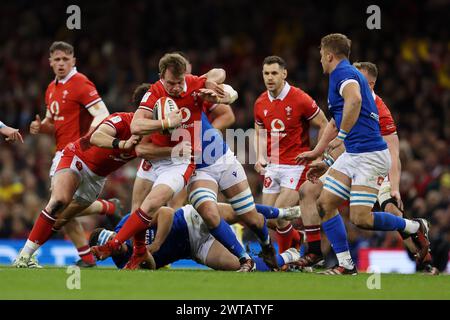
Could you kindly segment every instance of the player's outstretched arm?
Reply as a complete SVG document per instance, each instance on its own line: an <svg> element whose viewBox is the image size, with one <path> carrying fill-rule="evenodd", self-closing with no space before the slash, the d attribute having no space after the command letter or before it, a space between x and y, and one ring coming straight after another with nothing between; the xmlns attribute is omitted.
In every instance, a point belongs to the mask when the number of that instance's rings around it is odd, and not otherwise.
<svg viewBox="0 0 450 320"><path fill-rule="evenodd" d="M154 120L152 117L152 112L148 110L144 109L138 109L135 113L132 120L131 125L131 133L135 135L146 135L156 131L174 128L180 125L182 120L182 116L180 110L173 111L169 113L167 118L160 120Z"/></svg>
<svg viewBox="0 0 450 320"><path fill-rule="evenodd" d="M344 100L343 113L340 129L348 133L352 129L356 122L359 116L361 109L362 99L360 91L360 87L358 83L354 82L346 84L342 91L342 96Z"/></svg>
<svg viewBox="0 0 450 320"><path fill-rule="evenodd" d="M140 140L140 136L133 135L127 140L121 140L115 137L116 135L116 130L112 127L105 124L101 124L95 131L91 136L90 141L91 144L101 148L116 149L124 149L124 150L133 148L137 144L138 144Z"/></svg>
<svg viewBox="0 0 450 320"><path fill-rule="evenodd" d="M210 70L205 74L203 76L207 77L207 81L213 82L217 84L221 84L225 81L226 77L226 72L224 69L220 68L214 68Z"/></svg>
<svg viewBox="0 0 450 320"><path fill-rule="evenodd" d="M146 142L142 141L135 148L136 156L148 160L154 160L159 159L166 158L171 156L173 147L161 147L154 144L150 142Z"/></svg>
<svg viewBox="0 0 450 320"><path fill-rule="evenodd" d="M224 130L232 126L235 122L235 116L233 111L230 105L226 104L217 104L214 108L210 113L211 116L213 120L212 121L211 125L218 130Z"/></svg>
<svg viewBox="0 0 450 320"><path fill-rule="evenodd" d="M13 128L5 125L4 123L0 121L0 133L6 136L6 141L10 141L12 142L17 141L21 141L23 144L23 139L18 129Z"/></svg>
<svg viewBox="0 0 450 320"><path fill-rule="evenodd" d="M255 122L255 132L254 143L256 155L255 171L262 175L266 174L265 173L265 168L267 165L266 155L267 151L267 132L264 128L264 127L259 125Z"/></svg>
<svg viewBox="0 0 450 320"><path fill-rule="evenodd" d="M319 141L322 136L328 123L328 121L325 115L321 109L318 114L313 118L310 121L311 124L315 127L319 128L318 137Z"/></svg>
<svg viewBox="0 0 450 320"><path fill-rule="evenodd" d="M157 225L157 231L155 237L153 241L148 248L152 254L158 251L161 246L164 242L170 232L172 226L174 214L174 209L167 207L161 207L157 212L155 217Z"/></svg>
<svg viewBox="0 0 450 320"><path fill-rule="evenodd" d="M334 119L331 119L327 124L320 139L319 140L316 146L312 151L308 151L297 155L296 160L299 163L303 163L307 161L311 161L316 159L322 155L326 150L329 144L337 135L337 130L336 125Z"/></svg>
<svg viewBox="0 0 450 320"><path fill-rule="evenodd" d="M100 101L88 108L89 113L94 117L91 123L91 129L95 128L96 126L102 122L105 118L109 116L109 111L103 101Z"/></svg>

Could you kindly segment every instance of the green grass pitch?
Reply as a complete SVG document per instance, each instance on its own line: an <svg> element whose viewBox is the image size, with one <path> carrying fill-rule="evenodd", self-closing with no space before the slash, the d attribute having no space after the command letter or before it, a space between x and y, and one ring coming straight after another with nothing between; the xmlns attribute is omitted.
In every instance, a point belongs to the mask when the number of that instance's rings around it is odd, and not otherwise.
<svg viewBox="0 0 450 320"><path fill-rule="evenodd" d="M0 267L0 299L121 299L194 300L230 299L271 300L334 299L450 299L450 275L431 276L416 274L411 275L389 274L380 274L381 289L368 290L367 281L372 274L360 274L356 276L328 276L296 272L270 273L257 272L249 274L203 270L191 270L169 269L154 271L122 271L106 268L82 269L80 276L80 289L67 289L67 281L71 274L66 273L66 268L16 269L9 267Z"/></svg>

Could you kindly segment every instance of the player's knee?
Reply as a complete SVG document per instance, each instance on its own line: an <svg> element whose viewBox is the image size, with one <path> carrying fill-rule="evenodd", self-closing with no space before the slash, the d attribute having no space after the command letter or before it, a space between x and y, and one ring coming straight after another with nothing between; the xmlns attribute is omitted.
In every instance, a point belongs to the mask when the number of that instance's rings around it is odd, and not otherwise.
<svg viewBox="0 0 450 320"><path fill-rule="evenodd" d="M402 212L400 210L397 205L397 201L393 198L389 198L388 200L384 201L381 205L381 211L388 212L393 214L397 216L403 216Z"/></svg>
<svg viewBox="0 0 450 320"><path fill-rule="evenodd" d="M161 193L153 195L152 196L150 199L148 207L148 213L152 213L159 209L160 207L165 205L168 201L169 200L167 194Z"/></svg>
<svg viewBox="0 0 450 320"><path fill-rule="evenodd" d="M353 208L350 208L350 213L349 218L350 216L350 221L356 226L360 228L366 229L370 229L372 228L371 217L370 213L364 212L366 211L357 210L353 210Z"/></svg>
<svg viewBox="0 0 450 320"><path fill-rule="evenodd" d="M47 207L47 209L48 213L52 216L55 217L62 211L65 209L70 202L70 200L66 198L62 197L52 198Z"/></svg>
<svg viewBox="0 0 450 320"><path fill-rule="evenodd" d="M299 191L299 196L301 201L306 201L304 202L311 201L317 201L320 195L321 189L320 185L316 184L313 184L308 181L301 186L301 187Z"/></svg>
<svg viewBox="0 0 450 320"><path fill-rule="evenodd" d="M214 228L218 226L220 222L220 215L219 215L216 203L215 203L211 201L209 201L202 203L203 204L199 207L198 211L201 216L203 220L209 228Z"/></svg>
<svg viewBox="0 0 450 320"><path fill-rule="evenodd" d="M332 203L321 197L320 197L317 203L319 214L322 218L328 214L326 213L329 213L334 212L335 208L334 208Z"/></svg>
<svg viewBox="0 0 450 320"><path fill-rule="evenodd" d="M261 228L264 224L264 217L255 212L249 212L239 216L239 220L244 223L245 223L246 226L252 230L256 228L256 229Z"/></svg>

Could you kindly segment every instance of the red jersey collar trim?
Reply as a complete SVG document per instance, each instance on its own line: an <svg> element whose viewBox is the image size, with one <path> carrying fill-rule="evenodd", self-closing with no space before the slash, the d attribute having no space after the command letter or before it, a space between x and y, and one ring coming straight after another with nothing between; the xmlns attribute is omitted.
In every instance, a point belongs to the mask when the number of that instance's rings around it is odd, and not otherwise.
<svg viewBox="0 0 450 320"><path fill-rule="evenodd" d="M64 84L72 77L77 73L77 71L76 67L73 67L72 69L66 77L60 80L58 80L55 76L55 83L57 84L59 83Z"/></svg>
<svg viewBox="0 0 450 320"><path fill-rule="evenodd" d="M268 99L269 97L270 102L272 102L277 99L284 100L288 94L291 87L288 83L289 82L285 81L285 84L282 90L278 96L273 98L269 91L267 91Z"/></svg>

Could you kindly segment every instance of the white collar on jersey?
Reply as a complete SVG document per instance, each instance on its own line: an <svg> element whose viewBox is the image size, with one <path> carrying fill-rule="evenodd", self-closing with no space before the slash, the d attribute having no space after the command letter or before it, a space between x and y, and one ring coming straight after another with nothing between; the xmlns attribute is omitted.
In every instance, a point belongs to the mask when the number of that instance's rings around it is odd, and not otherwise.
<svg viewBox="0 0 450 320"><path fill-rule="evenodd" d="M285 84L282 90L278 96L273 98L269 91L267 91L268 97L270 101L271 102L272 102L277 99L284 100L284 99L287 95L288 94L291 87L288 83L289 82L285 81Z"/></svg>
<svg viewBox="0 0 450 320"><path fill-rule="evenodd" d="M55 82L58 83L64 84L73 76L77 73L77 71L76 67L73 67L72 69L66 77L60 80L58 80L55 76Z"/></svg>
<svg viewBox="0 0 450 320"><path fill-rule="evenodd" d="M185 78L183 89L183 93L187 92L187 85L186 80ZM160 80L161 84L163 84L164 89L165 89L164 84L161 78Z"/></svg>
<svg viewBox="0 0 450 320"><path fill-rule="evenodd" d="M374 100L376 100L376 95L374 91L372 91L372 95Z"/></svg>

